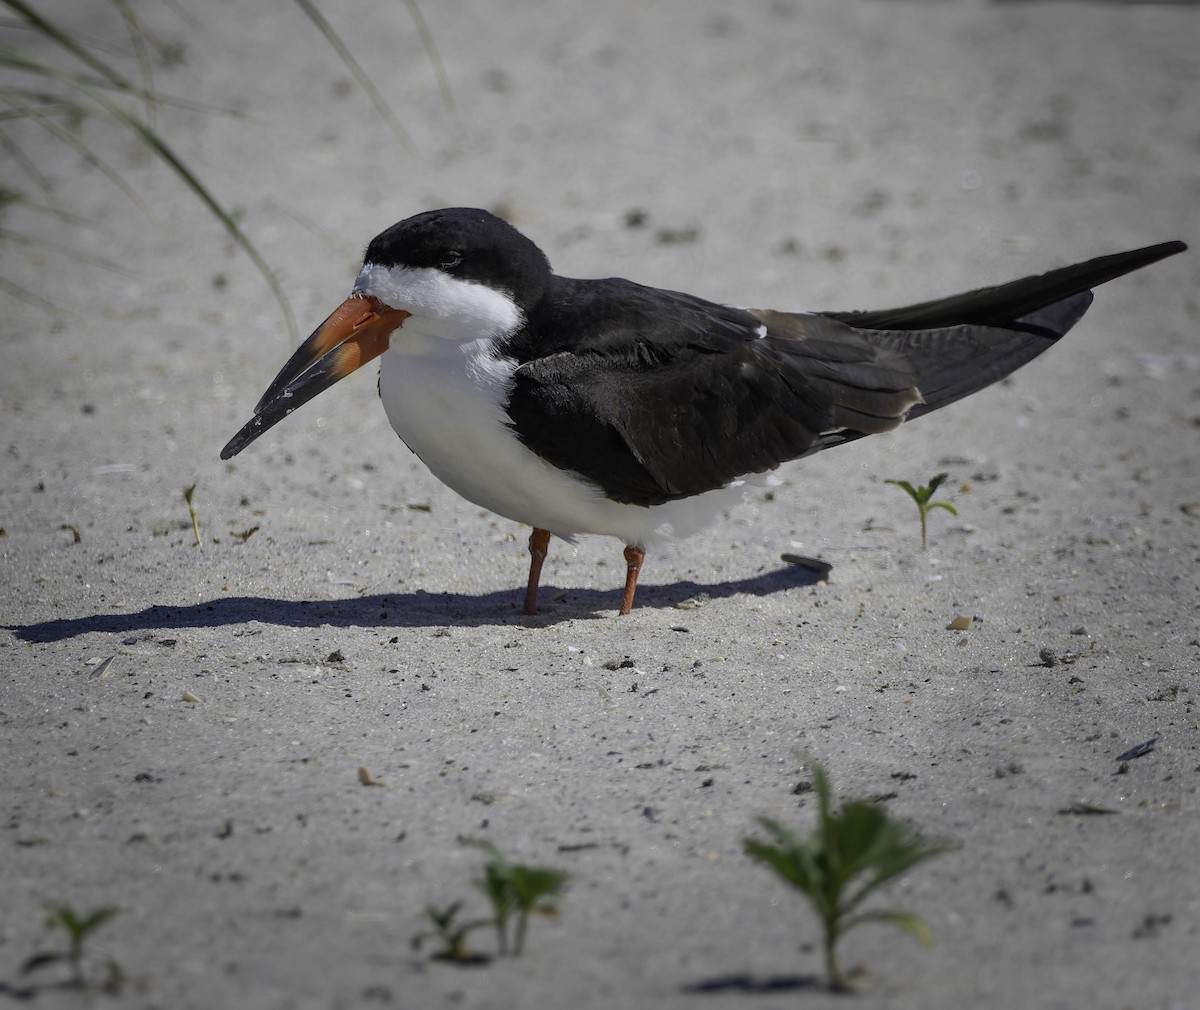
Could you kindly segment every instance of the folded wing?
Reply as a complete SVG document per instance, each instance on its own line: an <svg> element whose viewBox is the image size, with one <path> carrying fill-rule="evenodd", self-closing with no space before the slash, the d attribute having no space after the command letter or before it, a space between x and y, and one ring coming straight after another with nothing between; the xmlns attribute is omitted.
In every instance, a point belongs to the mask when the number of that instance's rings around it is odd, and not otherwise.
<svg viewBox="0 0 1200 1010"><path fill-rule="evenodd" d="M712 490L797 457L895 427L997 381L1047 349L1079 320L1091 302L1090 287L1182 250L1182 243L1168 243L1077 265L1040 276L901 309L872 312L807 314L730 308L682 294L651 289L618 279L586 285L556 277L555 317L539 319L538 331L560 333L560 342L532 357L518 336L505 351L519 360L507 408L514 427L526 446L556 466L582 474L615 501L650 506Z"/></svg>

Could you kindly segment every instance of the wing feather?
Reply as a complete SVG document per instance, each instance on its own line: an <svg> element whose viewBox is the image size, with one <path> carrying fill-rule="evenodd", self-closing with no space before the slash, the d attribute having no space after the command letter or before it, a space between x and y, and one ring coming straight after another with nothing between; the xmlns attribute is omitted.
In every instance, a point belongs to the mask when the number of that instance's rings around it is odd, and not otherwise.
<svg viewBox="0 0 1200 1010"><path fill-rule="evenodd" d="M1050 347L1080 319L1092 301L1089 288L1186 248L1173 242L1105 257L1001 285L899 309L870 312L806 314L730 308L682 293L649 288L624 280L579 281L555 276L533 319L499 350L518 362L507 407L513 428L527 447L560 468L581 474L614 501L650 506L712 490L797 457L895 427L997 381Z"/></svg>
<svg viewBox="0 0 1200 1010"><path fill-rule="evenodd" d="M552 321L539 320L539 331L571 334L574 343L522 361L516 371L507 409L516 432L528 447L555 465L587 477L615 501L651 506L718 488L749 474L764 472L806 452L825 431L851 426L865 433L893 429L920 399L913 369L904 357L843 323L816 316L796 317L734 309L670 292L655 292L611 281L602 307L582 297L572 313ZM555 299L560 313L570 301Z"/></svg>

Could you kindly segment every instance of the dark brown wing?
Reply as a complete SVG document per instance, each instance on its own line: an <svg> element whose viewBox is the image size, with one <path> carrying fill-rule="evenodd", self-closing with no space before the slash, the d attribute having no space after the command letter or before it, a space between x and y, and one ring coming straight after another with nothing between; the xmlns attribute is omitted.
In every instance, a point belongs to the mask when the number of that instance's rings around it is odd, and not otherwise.
<svg viewBox="0 0 1200 1010"><path fill-rule="evenodd" d="M557 298L553 332L572 334L571 344L520 363L507 407L516 433L528 447L555 465L586 476L615 501L651 506L720 487L747 474L766 471L807 451L825 433L849 427L866 434L895 427L920 397L912 364L897 350L843 323L820 317L752 313L617 281L584 282L569 301Z"/></svg>
<svg viewBox="0 0 1200 1010"><path fill-rule="evenodd" d="M557 466L583 475L615 501L649 506L715 489L749 474L767 471L787 460L891 428L995 382L1050 347L1078 321L1091 302L1089 287L1183 250L1183 243L1167 243L904 309L859 313L804 314L729 308L684 294L647 288L624 280L576 281L557 277L532 326L503 349L520 361L507 407L515 431L527 447ZM545 334L557 334L547 347Z"/></svg>

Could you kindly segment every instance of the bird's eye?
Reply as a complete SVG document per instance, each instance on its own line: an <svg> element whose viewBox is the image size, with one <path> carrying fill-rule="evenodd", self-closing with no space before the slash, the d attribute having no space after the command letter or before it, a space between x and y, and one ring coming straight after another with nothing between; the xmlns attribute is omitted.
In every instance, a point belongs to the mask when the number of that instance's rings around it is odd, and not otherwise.
<svg viewBox="0 0 1200 1010"><path fill-rule="evenodd" d="M443 270L448 271L458 266L462 261L463 257L461 253L457 251L451 250L444 253L441 258L439 266Z"/></svg>

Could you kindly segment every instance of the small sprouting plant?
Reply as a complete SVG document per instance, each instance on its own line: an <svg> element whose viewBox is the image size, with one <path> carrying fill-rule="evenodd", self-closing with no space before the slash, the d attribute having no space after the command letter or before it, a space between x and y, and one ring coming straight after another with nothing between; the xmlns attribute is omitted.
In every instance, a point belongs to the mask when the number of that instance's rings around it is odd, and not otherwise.
<svg viewBox="0 0 1200 1010"><path fill-rule="evenodd" d="M772 868L784 880L805 895L822 923L825 961L830 987L838 991L849 987L838 961L837 946L842 936L852 928L870 922L886 922L901 927L923 943L930 941L925 923L912 913L895 910L860 910L864 902L874 891L919 863L949 849L949 842L924 840L909 827L891 818L880 806L864 802L847 802L834 811L828 779L821 765L813 765L813 782L818 799L818 822L811 836L805 839L772 818L757 819L772 840L745 839L745 853Z"/></svg>
<svg viewBox="0 0 1200 1010"><path fill-rule="evenodd" d="M932 501L932 496L939 486L949 478L948 473L940 473L931 478L928 485L914 486L906 480L886 480L885 483L896 485L906 492L915 502L919 512L920 520L922 550L927 550L927 515L933 508L941 508L957 516L957 510L951 503L944 501Z"/></svg>
<svg viewBox="0 0 1200 1010"><path fill-rule="evenodd" d="M50 906L47 916L47 927L64 931L68 938L67 950L38 951L22 964L22 975L51 965L64 963L69 967L70 976L66 984L78 988L86 988L89 984L87 970L88 955L85 949L90 936L118 913L118 909L111 907L99 907L80 917L71 906ZM125 977L123 970L114 958L107 956L102 959L104 977L97 983L98 987L113 991L119 988Z"/></svg>
<svg viewBox="0 0 1200 1010"><path fill-rule="evenodd" d="M198 517L194 503L194 493L197 485L194 483L184 488L183 494L191 522L192 529L194 537L194 546L201 546L202 542L199 527Z"/></svg>
<svg viewBox="0 0 1200 1010"><path fill-rule="evenodd" d="M489 853L492 857L484 867L483 875L475 880L475 884L486 896L493 910L499 953L503 956L511 953L514 957L522 954L530 915L535 913L546 916L557 916L557 905L552 900L564 890L569 877L566 872L544 867L534 867L509 863L490 841L479 839L471 839L467 842ZM511 942L509 924L515 914L515 925Z"/></svg>
<svg viewBox="0 0 1200 1010"><path fill-rule="evenodd" d="M459 924L455 922L463 903L459 901L443 908L427 905L424 912L435 928L433 932L420 934L412 939L412 947L417 950L426 937L435 936L442 942L442 948L432 954L432 958L466 964L478 964L489 960L486 956L475 953L466 944L466 935L475 929L494 924L491 919L478 919Z"/></svg>
<svg viewBox="0 0 1200 1010"><path fill-rule="evenodd" d="M456 921L463 903L459 901L445 907L426 906L425 913L435 927L434 932L419 934L411 942L415 950L428 936L437 936L444 948L434 954L435 958L468 964L485 962L489 958L472 952L466 945L466 934L482 926L493 926L496 931L499 956L520 956L523 951L530 915L535 914L550 916L558 915L554 900L565 888L570 875L556 869L509 863L491 841L464 837L460 842L483 850L491 857L473 883L488 899L493 913L490 918L472 920L458 925Z"/></svg>

